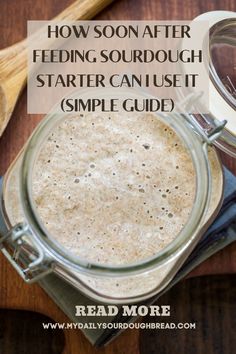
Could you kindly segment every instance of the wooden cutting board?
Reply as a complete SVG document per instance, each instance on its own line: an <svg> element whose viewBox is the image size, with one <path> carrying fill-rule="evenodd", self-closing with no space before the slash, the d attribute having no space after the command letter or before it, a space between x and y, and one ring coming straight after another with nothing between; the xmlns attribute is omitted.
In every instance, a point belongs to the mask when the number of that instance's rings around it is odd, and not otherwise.
<svg viewBox="0 0 236 354"><path fill-rule="evenodd" d="M99 15L96 19L107 20L152 20L191 19L203 12L222 9L236 11L236 5L235 0L222 0L216 1L212 0L202 1L191 0L183 2L182 0L117 0ZM57 322L68 322L67 318L38 285L27 285L22 281L2 254L0 254L0 306L5 308L33 310L47 315ZM8 46L20 40L26 36L26 20L50 19L70 4L73 0L14 0L8 1L0 0L0 17L1 29L0 48ZM0 175L4 174L10 164L38 122L43 118L39 115L26 115L26 92L24 92L19 101L9 125L0 141ZM116 353L139 354L138 335L137 330L127 331L105 348L99 349L93 348L80 331L68 329L65 333L66 345L63 354L93 354L97 353L110 354ZM214 256L199 267L190 275L193 276L205 274L230 273L236 272L236 243ZM225 164L236 174L236 161L231 158L221 154Z"/></svg>

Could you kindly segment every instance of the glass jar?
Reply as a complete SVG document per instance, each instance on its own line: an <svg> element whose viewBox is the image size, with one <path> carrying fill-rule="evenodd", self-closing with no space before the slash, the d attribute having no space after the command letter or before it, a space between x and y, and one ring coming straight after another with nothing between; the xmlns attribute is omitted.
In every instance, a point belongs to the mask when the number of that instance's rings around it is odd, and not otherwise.
<svg viewBox="0 0 236 354"><path fill-rule="evenodd" d="M214 120L219 121L227 120L227 124L219 139L215 143L215 145L232 157L236 157L236 126L235 121L236 99L235 71L236 49L236 13L227 11L212 11L199 16L193 21L208 21L210 30L209 31L209 48L202 38L203 46L203 51L209 59L209 67L206 68L206 75L210 77L209 84L209 108L210 114L200 117L200 123L204 130L204 128L207 121L210 125L214 124Z"/></svg>
<svg viewBox="0 0 236 354"><path fill-rule="evenodd" d="M41 221L35 206L32 193L32 176L35 163L42 147L50 134L64 117L59 114L50 114L41 122L4 177L1 199L0 211L6 227L0 240L2 251L26 282L35 282L52 272L56 273L60 278L71 284L80 291L93 299L107 303L131 303L146 299L161 291L172 279L191 252L209 223L216 214L220 206L223 190L223 177L221 164L213 147L211 150L209 159L209 146L213 143L224 147L227 133L227 142L234 154L234 145L228 137L228 132L224 131L220 140L220 135L226 123L214 115L205 116L201 115L196 116L179 113L167 114L156 114L156 118L172 128L181 140L191 158L195 174L195 197L191 212L187 221L179 233L171 243L151 257L138 262L122 265L107 265L91 262L66 251L49 233ZM143 93L136 93L120 90L119 94L121 98L134 95L141 97L149 97ZM85 99L89 97L91 91L80 91L80 97ZM106 97L110 95L107 90ZM104 97L104 92L99 93Z"/></svg>

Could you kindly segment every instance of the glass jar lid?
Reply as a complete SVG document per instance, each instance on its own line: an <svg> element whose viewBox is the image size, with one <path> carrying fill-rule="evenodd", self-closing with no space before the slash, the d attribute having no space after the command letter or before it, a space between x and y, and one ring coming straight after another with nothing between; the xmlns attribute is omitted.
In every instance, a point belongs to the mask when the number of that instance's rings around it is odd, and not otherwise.
<svg viewBox="0 0 236 354"><path fill-rule="evenodd" d="M208 130L210 126L214 125L225 120L227 121L225 128L220 137L213 143L218 147L231 156L236 157L236 13L225 11L213 11L198 16L194 21L209 21L209 42L203 40L203 49L204 55L209 57L209 68L206 68L206 75L209 75L209 114L201 114L198 118L203 130ZM208 34L206 32L205 39Z"/></svg>

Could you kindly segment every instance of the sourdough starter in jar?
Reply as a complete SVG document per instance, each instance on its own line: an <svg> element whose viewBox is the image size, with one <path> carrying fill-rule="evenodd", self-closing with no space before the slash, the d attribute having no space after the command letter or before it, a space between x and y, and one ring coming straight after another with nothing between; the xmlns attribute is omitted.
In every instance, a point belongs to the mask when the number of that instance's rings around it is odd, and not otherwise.
<svg viewBox="0 0 236 354"><path fill-rule="evenodd" d="M172 241L178 234L187 220L192 209L195 193L195 173L190 154L174 131L152 114L98 114L92 113L83 115L70 116L61 121L42 148L34 167L33 176L33 197L41 220L53 238L69 251L89 261L104 264L122 265L139 261L154 255Z"/></svg>

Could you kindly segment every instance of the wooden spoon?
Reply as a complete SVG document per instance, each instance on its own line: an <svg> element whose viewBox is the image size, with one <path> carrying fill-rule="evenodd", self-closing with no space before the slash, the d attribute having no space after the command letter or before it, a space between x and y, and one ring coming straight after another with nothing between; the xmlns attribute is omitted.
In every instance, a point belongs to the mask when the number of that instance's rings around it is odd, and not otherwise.
<svg viewBox="0 0 236 354"><path fill-rule="evenodd" d="M18 98L26 82L27 74L27 39L2 50L0 50L0 137L5 129L13 111ZM57 16L53 20L89 20L102 10L106 6L114 0L77 0Z"/></svg>

